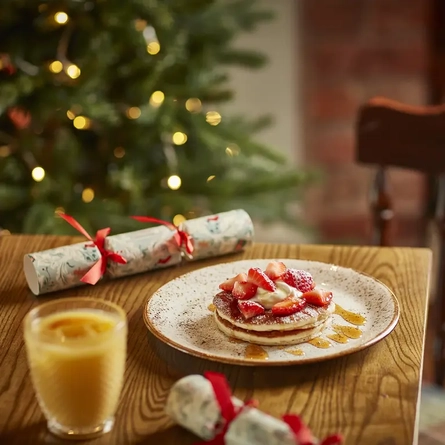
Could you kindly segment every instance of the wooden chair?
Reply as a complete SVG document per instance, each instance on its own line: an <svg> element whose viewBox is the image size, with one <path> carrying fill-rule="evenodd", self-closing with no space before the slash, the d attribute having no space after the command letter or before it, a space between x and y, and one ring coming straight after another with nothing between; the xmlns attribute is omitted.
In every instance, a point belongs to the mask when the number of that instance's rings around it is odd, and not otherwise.
<svg viewBox="0 0 445 445"><path fill-rule="evenodd" d="M437 318L437 344L435 348L435 373L436 383L443 385L445 376L445 169L445 106L414 107L384 98L373 98L359 109L356 131L356 159L359 163L372 164L377 167L371 195L371 207L373 222L373 243L382 246L391 246L391 237L394 218L393 202L390 194L387 176L388 167L397 167L415 170L423 173L429 178L435 178L436 187L432 189L426 199L422 238L426 243L427 224L429 219L434 221L438 240L437 253L434 259L436 266L436 281L433 285L435 293L433 313Z"/></svg>

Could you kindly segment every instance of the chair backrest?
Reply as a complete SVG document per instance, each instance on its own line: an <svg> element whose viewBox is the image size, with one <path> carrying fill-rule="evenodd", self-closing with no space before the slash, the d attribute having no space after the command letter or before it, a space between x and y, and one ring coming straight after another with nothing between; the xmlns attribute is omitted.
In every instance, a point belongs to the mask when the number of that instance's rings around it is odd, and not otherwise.
<svg viewBox="0 0 445 445"><path fill-rule="evenodd" d="M371 196L371 207L374 221L373 242L382 246L391 245L391 229L394 215L392 201L386 176L386 167L400 167L420 171L428 177L437 179L434 197L434 208L430 215L436 221L437 241L437 255L434 259L436 276L433 283L435 308L432 312L437 318L437 348L435 360L436 370L436 383L443 385L445 377L445 105L437 106L412 106L384 98L373 98L360 108L356 125L356 160L361 163L377 165L377 170Z"/></svg>
<svg viewBox="0 0 445 445"><path fill-rule="evenodd" d="M430 174L438 174L445 173L445 106L412 106L384 98L377 97L372 99L362 106L359 112L356 133L356 155L359 162L384 166L391 166L407 168Z"/></svg>
<svg viewBox="0 0 445 445"><path fill-rule="evenodd" d="M377 170L371 193L371 209L373 216L373 243L384 246L392 244L393 210L393 204L386 173L388 167L397 167L410 169L422 172L429 176L436 176L444 181L445 175L445 106L411 106L386 98L378 97L370 100L360 108L356 125L356 160L361 163L376 165ZM441 207L436 208L436 212L445 213L445 205ZM445 182L441 188L445 190Z"/></svg>

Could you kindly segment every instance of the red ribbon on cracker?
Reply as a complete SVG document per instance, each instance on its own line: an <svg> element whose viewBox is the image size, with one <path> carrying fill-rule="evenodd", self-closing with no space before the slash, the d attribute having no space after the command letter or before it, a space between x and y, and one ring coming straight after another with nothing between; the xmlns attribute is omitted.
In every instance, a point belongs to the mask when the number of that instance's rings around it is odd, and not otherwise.
<svg viewBox="0 0 445 445"><path fill-rule="evenodd" d="M115 252L105 249L105 240L111 230L110 228L106 228L98 230L94 239L87 232L80 223L76 221L73 217L65 214L60 214L58 215L67 222L74 228L88 239L92 243L87 245L87 247L97 247L101 255L99 259L80 280L85 283L93 285L97 283L104 274L105 274L108 260L110 260L120 264L126 264L127 262L125 258Z"/></svg>
<svg viewBox="0 0 445 445"><path fill-rule="evenodd" d="M184 247L187 254L191 255L194 249L193 241L190 235L184 231L180 230L180 228L174 224L170 222L163 220L151 217L141 216L132 216L132 218L140 222L155 223L166 226L166 227L175 232L174 236L177 244L179 248Z"/></svg>
<svg viewBox="0 0 445 445"><path fill-rule="evenodd" d="M199 442L194 445L225 445L225 441L224 438L230 424L245 407L256 407L258 403L254 400L246 402L242 407L236 407L233 403L231 390L225 376L222 374L211 372L205 372L204 377L211 383L216 399L221 411L221 415L223 419L223 424L217 427L218 431L214 438L209 441Z"/></svg>

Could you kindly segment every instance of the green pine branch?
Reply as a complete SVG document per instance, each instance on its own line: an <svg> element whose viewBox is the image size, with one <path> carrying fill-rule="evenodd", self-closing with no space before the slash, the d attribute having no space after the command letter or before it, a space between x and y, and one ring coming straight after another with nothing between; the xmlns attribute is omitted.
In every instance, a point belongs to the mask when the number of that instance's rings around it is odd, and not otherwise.
<svg viewBox="0 0 445 445"><path fill-rule="evenodd" d="M270 115L251 120L248 116L230 116L220 105L233 99L226 66L234 65L247 69L260 69L267 61L261 53L233 46L241 32L250 32L273 18L271 12L262 10L255 0L115 0L87 2L72 0L42 2L18 0L3 1L0 13L0 226L15 232L71 234L73 230L54 212L63 210L74 215L89 232L111 225L114 233L141 228L129 215L144 214L170 220L179 213L189 218L240 207L262 220L282 220L296 226L300 224L294 208L307 184L314 180L314 174L293 167L282 151L258 142L256 134L272 122ZM177 174L183 182L178 190L169 189L168 178ZM207 111L218 111L222 114L221 122L208 121ZM54 22L57 11L67 12L68 22L60 24ZM195 98L195 109L190 109L189 98ZM36 167L44 170L44 177L36 175ZM172 141L175 133L186 140ZM27 122L23 113L29 113L31 120Z"/></svg>

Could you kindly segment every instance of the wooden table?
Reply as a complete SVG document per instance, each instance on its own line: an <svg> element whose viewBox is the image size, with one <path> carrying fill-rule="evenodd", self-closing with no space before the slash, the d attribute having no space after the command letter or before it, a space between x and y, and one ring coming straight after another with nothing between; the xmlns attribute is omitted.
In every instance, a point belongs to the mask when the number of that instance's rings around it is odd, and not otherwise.
<svg viewBox="0 0 445 445"><path fill-rule="evenodd" d="M23 444L58 444L63 443L47 433L43 416L36 402L26 362L21 323L26 313L36 305L51 298L84 295L102 297L122 305L128 314L129 326L127 373L116 424L112 432L89 444L150 444L177 445L194 443L198 439L183 429L172 424L164 414L163 409L169 389L175 380L184 374L215 370L226 374L237 397L245 400L253 398L258 400L262 409L278 417L287 412L299 413L319 437L340 430L345 436L347 445L409 445L417 442L418 404L424 345L428 287L432 253L427 249L257 244L242 253L189 264L183 266L66 291L46 297L34 297L27 287L22 268L22 257L26 253L78 242L79 238L44 236L0 236L0 318L0 443L6 445ZM190 357L161 344L148 334L142 319L142 308L146 299L163 284L181 274L208 265L248 258L299 258L334 263L368 273L385 283L395 292L401 304L402 314L398 325L391 335L379 343L361 352L343 358L305 366L258 368L221 365Z"/></svg>

